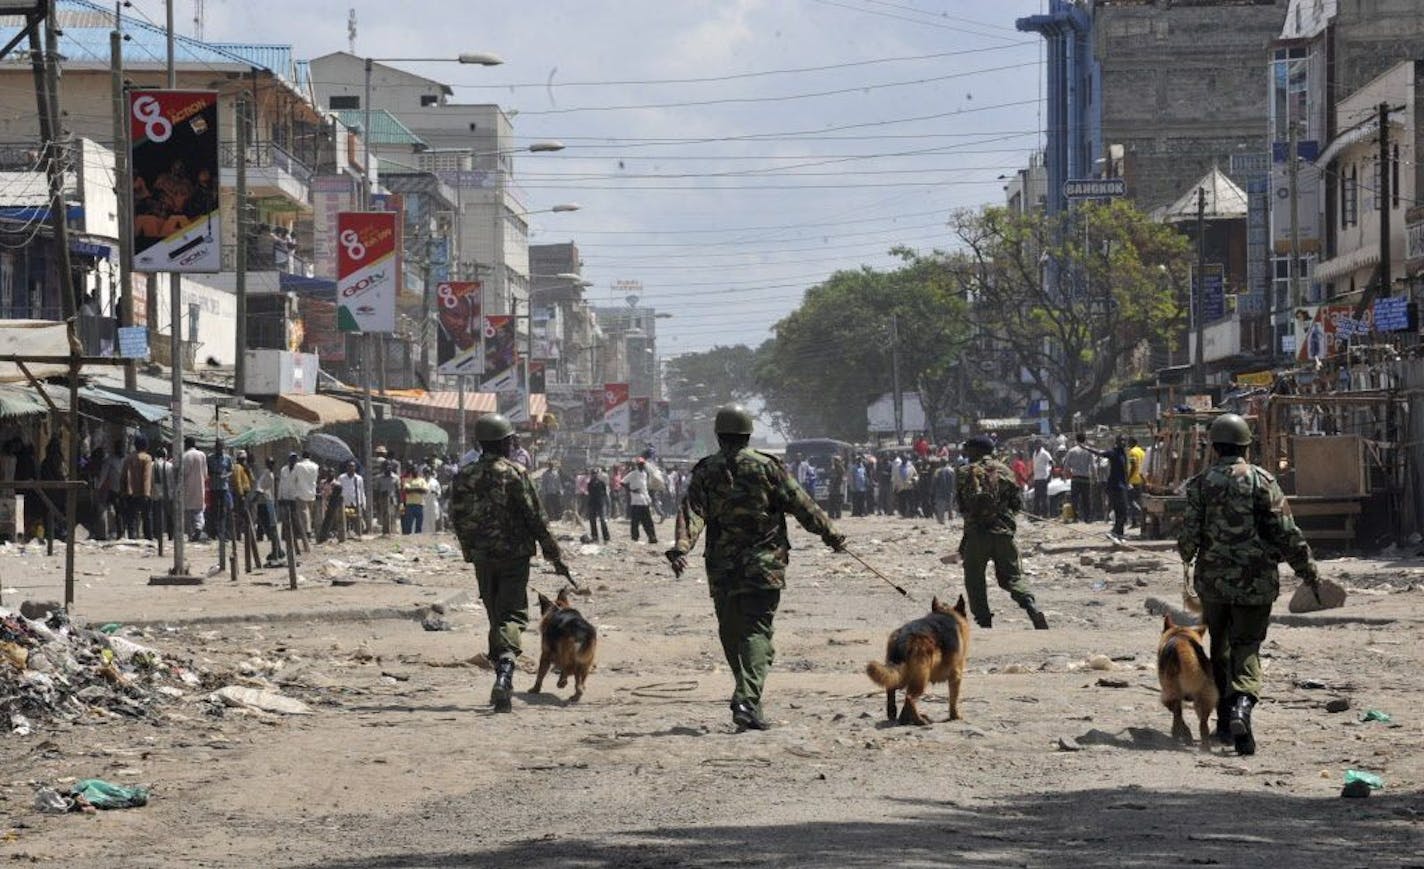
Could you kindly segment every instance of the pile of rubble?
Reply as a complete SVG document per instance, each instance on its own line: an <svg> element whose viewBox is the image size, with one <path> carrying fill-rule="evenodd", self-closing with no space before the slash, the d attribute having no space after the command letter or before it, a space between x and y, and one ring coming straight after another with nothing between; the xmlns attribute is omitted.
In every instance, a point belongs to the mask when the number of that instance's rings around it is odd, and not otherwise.
<svg viewBox="0 0 1424 869"><path fill-rule="evenodd" d="M73 721L82 717L145 717L163 700L183 696L184 689L201 687L199 676L177 662L165 660L158 651L119 634L116 624L96 630L73 625L62 609L36 614L35 619L0 606L0 724L23 736L45 721Z"/></svg>

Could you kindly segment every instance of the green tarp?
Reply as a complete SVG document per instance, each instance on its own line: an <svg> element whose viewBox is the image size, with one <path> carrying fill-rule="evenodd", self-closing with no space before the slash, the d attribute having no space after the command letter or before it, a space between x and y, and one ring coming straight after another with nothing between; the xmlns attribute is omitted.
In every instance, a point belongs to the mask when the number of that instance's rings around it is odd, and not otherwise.
<svg viewBox="0 0 1424 869"><path fill-rule="evenodd" d="M389 418L373 421L373 445L384 445L388 447L414 447L440 452L445 451L449 444L449 435L436 424L425 421L400 418ZM335 435L353 446L360 444L362 439L362 422L339 423L323 427L321 431Z"/></svg>

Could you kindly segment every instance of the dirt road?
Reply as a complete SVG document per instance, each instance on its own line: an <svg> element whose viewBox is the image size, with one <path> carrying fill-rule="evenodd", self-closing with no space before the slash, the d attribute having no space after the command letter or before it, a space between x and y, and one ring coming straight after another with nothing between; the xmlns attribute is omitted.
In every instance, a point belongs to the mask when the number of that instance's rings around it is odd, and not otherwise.
<svg viewBox="0 0 1424 869"><path fill-rule="evenodd" d="M99 717L0 738L0 854L24 861L117 866L808 866L1149 866L1195 864L1280 867L1424 865L1424 678L1420 674L1424 560L1326 560L1322 569L1353 589L1347 608L1298 619L1281 614L1266 643L1268 692L1257 712L1259 755L1241 759L1215 746L1206 754L1171 743L1168 716L1157 701L1153 663L1160 618L1145 610L1149 596L1177 603L1180 573L1172 554L1108 553L1105 539L1055 525L1021 529L1025 563L1053 629L1035 633L1004 594L994 589L995 628L974 632L961 722L949 723L940 691L925 706L936 723L924 729L884 724L882 695L861 672L892 627L927 610L931 594L957 595L960 571L937 560L957 542L957 527L873 517L842 522L856 550L911 590L913 603L799 531L776 634L778 659L767 692L771 732L734 734L726 704L730 690L699 565L674 581L658 547L621 542L571 555L574 570L594 592L577 603L601 631L600 660L583 703L565 705L569 689L516 699L514 715L493 716L485 710L491 674L471 658L484 648L485 618L477 603L453 608L451 632L427 632L416 619L271 621L150 629L145 641L207 669L209 682L264 682L313 706L314 715L283 717L215 707L200 690L173 701L154 722ZM38 814L31 807L35 785L91 776L154 785L149 806L91 816ZM455 559L406 576L413 594L471 587L474 578ZM302 571L314 585L326 582L321 563L389 551L391 542L373 541L312 557ZM1376 771L1387 783L1368 800L1338 797L1346 769ZM110 573L152 570L134 554L106 559ZM1368 708L1388 712L1392 723L1360 721ZM1348 698L1350 710L1328 714L1325 703ZM539 573L535 585L553 591L558 578ZM1086 666L1093 655L1110 659L1110 670ZM527 670L515 682L521 693L533 682Z"/></svg>

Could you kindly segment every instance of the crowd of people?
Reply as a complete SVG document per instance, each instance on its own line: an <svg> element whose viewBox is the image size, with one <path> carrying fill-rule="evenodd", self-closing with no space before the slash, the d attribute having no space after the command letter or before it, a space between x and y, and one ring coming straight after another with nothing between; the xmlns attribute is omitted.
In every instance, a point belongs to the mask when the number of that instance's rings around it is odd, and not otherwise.
<svg viewBox="0 0 1424 869"><path fill-rule="evenodd" d="M633 459L608 466L591 466L570 474L557 460L549 460L536 474L536 488L545 514L552 519L569 519L588 525L588 541L610 542L609 521L628 521L629 539L635 542L645 539L650 545L658 542L657 527L671 515L685 491L687 475L681 468L659 466L655 450L649 448Z"/></svg>

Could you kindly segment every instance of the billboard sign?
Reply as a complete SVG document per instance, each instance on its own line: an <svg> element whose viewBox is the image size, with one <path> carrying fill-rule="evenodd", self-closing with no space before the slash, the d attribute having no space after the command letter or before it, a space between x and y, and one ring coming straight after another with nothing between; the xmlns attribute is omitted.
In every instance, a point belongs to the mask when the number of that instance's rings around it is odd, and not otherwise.
<svg viewBox="0 0 1424 869"><path fill-rule="evenodd" d="M516 323L513 317L506 315L491 315L484 317L483 339L484 351L484 378L479 391L498 393L519 388Z"/></svg>
<svg viewBox="0 0 1424 869"><path fill-rule="evenodd" d="M1106 178L1104 179L1071 179L1064 182L1064 197L1070 200L1112 198L1125 196L1125 178Z"/></svg>
<svg viewBox="0 0 1424 869"><path fill-rule="evenodd" d="M651 413L651 399L647 397L633 397L629 399L628 410L628 434L634 438L644 441L650 437Z"/></svg>
<svg viewBox="0 0 1424 869"><path fill-rule="evenodd" d="M128 99L132 178L131 217L134 269L151 272L216 273L222 271L219 190L218 94L213 91L131 90Z"/></svg>
<svg viewBox="0 0 1424 869"><path fill-rule="evenodd" d="M600 430L626 436L630 431L630 406L629 383L606 383L603 390L603 418Z"/></svg>
<svg viewBox="0 0 1424 869"><path fill-rule="evenodd" d="M313 205L314 273L316 277L333 278L337 275L337 225L340 213L351 209L354 204L354 185L350 175L321 175L313 179L311 186Z"/></svg>
<svg viewBox="0 0 1424 869"><path fill-rule="evenodd" d="M603 432L603 418L604 390L599 388L587 390L584 395L583 409L585 430L589 432Z"/></svg>
<svg viewBox="0 0 1424 869"><path fill-rule="evenodd" d="M442 282L436 285L436 301L438 312L439 329L437 337L438 357L437 373L444 375L483 374L485 360L483 342L484 324L482 314L482 284L476 281Z"/></svg>
<svg viewBox="0 0 1424 869"><path fill-rule="evenodd" d="M396 214L389 212L343 212L338 215L337 230L337 318L340 331L370 333L389 333L394 331L397 282L397 247Z"/></svg>
<svg viewBox="0 0 1424 869"><path fill-rule="evenodd" d="M1294 351L1297 361L1303 362L1330 357L1344 351L1351 339L1367 336L1373 327L1373 313L1368 309L1361 320L1354 319L1354 307L1350 305L1299 306L1295 312Z"/></svg>

